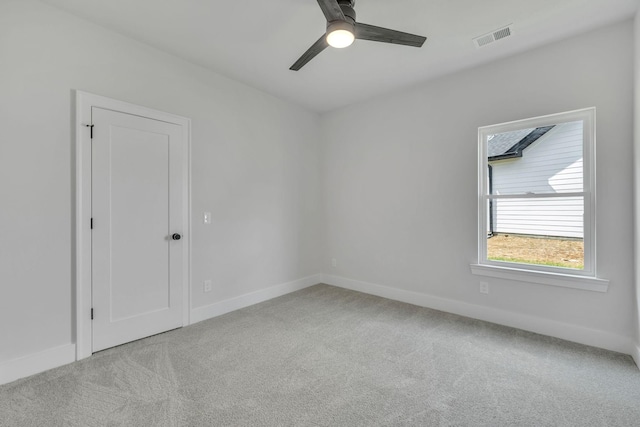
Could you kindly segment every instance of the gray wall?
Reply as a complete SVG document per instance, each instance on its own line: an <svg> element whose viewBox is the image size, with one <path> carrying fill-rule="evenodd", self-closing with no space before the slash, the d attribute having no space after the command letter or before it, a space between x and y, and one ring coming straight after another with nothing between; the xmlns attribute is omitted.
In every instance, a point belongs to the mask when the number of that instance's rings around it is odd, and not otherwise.
<svg viewBox="0 0 640 427"><path fill-rule="evenodd" d="M624 22L512 57L422 84L409 90L322 115L323 138L322 167L326 236L322 270L336 277L383 286L450 301L469 309L465 312L497 310L503 313L502 319L521 318L520 327L551 321L558 326L569 325L595 337L591 343L611 347L626 343L627 352L634 329L633 228L633 174L632 169L633 127L633 22ZM477 127L593 106L597 107L597 266L599 275L612 281L607 294L498 279L489 280L491 292L488 296L478 292L480 277L470 274L469 264L477 262ZM331 258L337 259L337 268L331 266Z"/></svg>
<svg viewBox="0 0 640 427"><path fill-rule="evenodd" d="M192 295L194 308L319 273L317 241L318 219L317 209L319 185L317 162L319 119L317 115L128 39L43 4L28 0L0 1L0 338L0 363L73 342L72 238L74 202L74 174L72 127L74 88L192 118ZM202 224L202 211L213 212L213 224L205 228ZM214 292L203 294L202 281L211 278Z"/></svg>

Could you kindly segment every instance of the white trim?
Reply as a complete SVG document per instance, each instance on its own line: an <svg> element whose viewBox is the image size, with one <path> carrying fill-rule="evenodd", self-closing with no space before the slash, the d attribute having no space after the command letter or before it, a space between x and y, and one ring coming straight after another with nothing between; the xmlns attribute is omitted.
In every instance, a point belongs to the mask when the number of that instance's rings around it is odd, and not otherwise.
<svg viewBox="0 0 640 427"><path fill-rule="evenodd" d="M192 324L215 317L287 294L293 292L321 283L322 275L317 273L316 275L309 276L293 281L273 286L268 288L253 292L205 306L192 309L191 316Z"/></svg>
<svg viewBox="0 0 640 427"><path fill-rule="evenodd" d="M583 197L585 196L583 192L567 192L565 193L538 193L516 194L485 194L484 196L486 200L513 199L538 199L561 198L572 198Z"/></svg>
<svg viewBox="0 0 640 427"><path fill-rule="evenodd" d="M558 338L565 340L627 354L631 353L633 345L629 338L608 332L565 323L530 315L438 297L426 294L389 287L331 275L322 275L323 283L424 307L520 329Z"/></svg>
<svg viewBox="0 0 640 427"><path fill-rule="evenodd" d="M183 289L183 325L186 326L192 324L191 315L192 299L191 284L192 261L191 257L193 246L192 247L193 235L193 225L191 221L192 203L192 176L191 172L192 168L191 149L191 120L188 118L187 160L186 158L187 166L186 167L187 179L183 181L187 187L185 193L187 198L186 213L183 211L183 217L187 219L187 232L188 240L185 246L187 261L187 268L183 271L185 287Z"/></svg>
<svg viewBox="0 0 640 427"><path fill-rule="evenodd" d="M599 292L608 292L609 280L585 276L529 270L518 268L511 268L491 265L471 264L470 266L472 274L476 275L492 277L529 283L533 283Z"/></svg>
<svg viewBox="0 0 640 427"><path fill-rule="evenodd" d="M640 344L634 344L633 346L632 353L631 355L635 362L637 367L640 369Z"/></svg>
<svg viewBox="0 0 640 427"><path fill-rule="evenodd" d="M76 153L76 206L75 229L76 233L75 252L76 269L75 273L76 327L76 361L88 357L92 354L90 309L91 303L91 233L87 232L90 228L91 206L91 163L90 136L90 129L85 126L91 124L91 110L93 106L140 116L175 124L182 127L185 144L184 169L184 186L185 202L183 208L183 230L187 230L188 244L183 245L184 268L183 273L183 327L190 323L190 266L191 230L190 223L191 201L190 185L191 145L191 121L187 118L137 105L81 91L76 91L76 121L75 125Z"/></svg>
<svg viewBox="0 0 640 427"><path fill-rule="evenodd" d="M0 385L8 383L16 380L36 374L71 363L75 361L76 347L74 344L67 344L56 347L8 361L0 364Z"/></svg>
<svg viewBox="0 0 640 427"><path fill-rule="evenodd" d="M76 327L76 361L91 355L91 321L89 311L91 304L91 292L90 285L85 285L91 283L91 260L90 256L91 240L91 234L84 231L90 218L91 206L91 188L90 179L85 181L84 177L91 177L91 149L84 149L89 140L89 130L84 126L91 123L91 101L79 90L76 94L76 120L75 127L76 145L75 149L76 167L76 190L75 199L76 205L75 228L76 236L75 249L76 275L75 279ZM87 117L87 109L90 110Z"/></svg>

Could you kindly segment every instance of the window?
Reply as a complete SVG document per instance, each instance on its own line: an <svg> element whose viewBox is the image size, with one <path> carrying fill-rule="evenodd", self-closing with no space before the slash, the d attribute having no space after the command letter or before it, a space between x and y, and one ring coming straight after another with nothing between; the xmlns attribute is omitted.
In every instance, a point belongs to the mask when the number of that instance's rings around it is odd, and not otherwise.
<svg viewBox="0 0 640 427"><path fill-rule="evenodd" d="M591 108L479 128L479 243L478 264L472 266L472 272L478 274L602 291L606 289L606 281L595 279L595 109Z"/></svg>

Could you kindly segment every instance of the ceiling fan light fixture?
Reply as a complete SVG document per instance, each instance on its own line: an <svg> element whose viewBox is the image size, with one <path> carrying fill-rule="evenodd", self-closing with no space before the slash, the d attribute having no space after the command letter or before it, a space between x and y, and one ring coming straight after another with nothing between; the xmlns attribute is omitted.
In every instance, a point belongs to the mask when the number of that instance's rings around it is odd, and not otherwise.
<svg viewBox="0 0 640 427"><path fill-rule="evenodd" d="M327 30L326 40L329 45L335 48L344 48L349 46L355 41L354 26L347 22L339 21L337 22L333 22L328 25Z"/></svg>

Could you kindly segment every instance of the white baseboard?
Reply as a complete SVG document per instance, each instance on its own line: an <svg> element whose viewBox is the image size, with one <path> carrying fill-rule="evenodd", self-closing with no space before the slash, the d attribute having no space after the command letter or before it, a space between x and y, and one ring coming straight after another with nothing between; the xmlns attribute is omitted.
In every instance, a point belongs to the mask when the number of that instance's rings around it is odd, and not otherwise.
<svg viewBox="0 0 640 427"><path fill-rule="evenodd" d="M48 370L74 362L76 349L75 344L66 344L12 360L0 363L0 385L4 384Z"/></svg>
<svg viewBox="0 0 640 427"><path fill-rule="evenodd" d="M202 307L195 308L191 310L191 324L199 322L268 300L321 283L322 275L318 274L278 285L222 301Z"/></svg>
<svg viewBox="0 0 640 427"><path fill-rule="evenodd" d="M429 295L341 277L326 274L321 276L323 283L420 306L507 326L558 338L582 344L601 348L625 354L632 353L634 346L636 353L635 357L636 363L640 362L639 348L633 344L629 338L603 331L565 323L539 317L522 314Z"/></svg>
<svg viewBox="0 0 640 427"><path fill-rule="evenodd" d="M631 355L633 358L635 362L637 367L640 369L640 344L634 344L633 347L633 351Z"/></svg>

